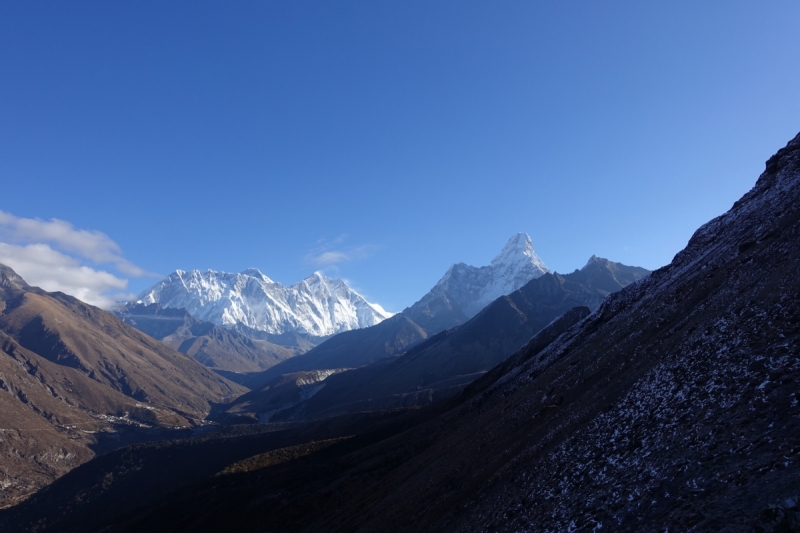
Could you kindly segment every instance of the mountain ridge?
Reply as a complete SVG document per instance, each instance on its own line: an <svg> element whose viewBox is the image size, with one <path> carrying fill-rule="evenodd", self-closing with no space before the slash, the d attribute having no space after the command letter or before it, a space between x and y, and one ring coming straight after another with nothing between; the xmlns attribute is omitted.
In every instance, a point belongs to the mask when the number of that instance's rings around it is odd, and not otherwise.
<svg viewBox="0 0 800 533"><path fill-rule="evenodd" d="M340 367L351 368L373 363L385 358L394 357L430 336L463 323L480 310L474 307L484 305L482 301L497 292L514 290L549 270L535 252L530 237L523 231L512 236L488 266L474 267L459 263L450 267L436 285L417 302L389 319L377 325L349 332L343 337L329 339L296 359L281 363L267 370L261 375L252 375L242 382L255 390L275 379L282 373L329 369Z"/></svg>
<svg viewBox="0 0 800 533"><path fill-rule="evenodd" d="M582 306L594 310L608 295L642 279L650 273L646 269L624 265L594 257L586 266L569 274L549 273L534 279L510 294L499 297L465 323L419 341L405 353L394 359L376 360L364 367L336 374L325 380L326 385L304 403L276 415L280 421L331 416L339 413L424 405L450 396L515 352L543 328L571 309ZM231 412L243 413L236 399L231 405ZM258 393L250 393L250 399Z"/></svg>
<svg viewBox="0 0 800 533"><path fill-rule="evenodd" d="M343 280L328 278L318 272L293 285L285 286L272 280L256 269L250 268L240 273L195 270L189 271L177 270L160 282L140 293L136 301L146 305L157 303L163 307L182 308L198 319L230 328L238 325L276 335L298 332L316 336L324 336L377 324L393 315L377 304L371 303L347 286Z"/></svg>

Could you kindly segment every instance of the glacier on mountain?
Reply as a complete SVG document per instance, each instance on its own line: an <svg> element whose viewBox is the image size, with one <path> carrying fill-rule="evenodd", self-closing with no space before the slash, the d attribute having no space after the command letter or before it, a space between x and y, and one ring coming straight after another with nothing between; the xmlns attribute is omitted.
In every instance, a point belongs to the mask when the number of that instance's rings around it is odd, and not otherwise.
<svg viewBox="0 0 800 533"><path fill-rule="evenodd" d="M165 279L139 295L138 301L145 304L159 303L162 307L184 308L196 318L229 327L238 324L257 330L273 334L296 332L317 336L325 336L374 325L393 315L377 304L371 303L354 291L342 279L331 279L317 272L300 282L288 287L272 280L256 269L250 268L240 273L229 273L210 270L175 271Z"/></svg>

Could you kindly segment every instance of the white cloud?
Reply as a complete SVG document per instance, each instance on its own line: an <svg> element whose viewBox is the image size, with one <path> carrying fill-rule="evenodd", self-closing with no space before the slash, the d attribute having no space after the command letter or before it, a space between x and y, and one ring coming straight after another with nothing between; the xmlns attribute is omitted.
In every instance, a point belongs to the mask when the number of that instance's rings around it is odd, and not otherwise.
<svg viewBox="0 0 800 533"><path fill-rule="evenodd" d="M96 264L113 264L117 270L125 274L136 277L153 275L124 258L120 246L104 233L97 231L80 230L73 227L71 223L54 218L49 221L38 219L16 217L9 213L0 211L0 238L15 243L49 243L64 252L74 254L89 260Z"/></svg>
<svg viewBox="0 0 800 533"><path fill-rule="evenodd" d="M350 255L342 251L326 251L318 254L309 260L318 266L326 266L339 263L351 261Z"/></svg>
<svg viewBox="0 0 800 533"><path fill-rule="evenodd" d="M122 276L158 276L147 272L125 258L119 245L103 232L77 229L69 222L57 219L45 220L30 218L22 218L0 210L0 262L15 270L27 283L51 292L60 291L71 295L87 303L108 309L115 306L117 301L134 299L134 295L124 292L129 281ZM87 266L87 262L110 267L111 272Z"/></svg>
<svg viewBox="0 0 800 533"><path fill-rule="evenodd" d="M329 267L344 263L363 260L371 256L379 247L372 245L363 245L351 247L346 247L340 246L346 238L346 235L341 235L331 241L327 241L323 239L319 240L316 247L310 251L305 257L305 261L319 267Z"/></svg>
<svg viewBox="0 0 800 533"><path fill-rule="evenodd" d="M128 284L128 280L120 278L108 272L97 270L81 264L79 260L52 249L49 245L40 243L22 246L4 243L0 243L0 263L7 265L20 275L29 284L51 292L60 291L71 295L89 304L108 309L114 306L116 301L132 299L133 295L122 293Z"/></svg>

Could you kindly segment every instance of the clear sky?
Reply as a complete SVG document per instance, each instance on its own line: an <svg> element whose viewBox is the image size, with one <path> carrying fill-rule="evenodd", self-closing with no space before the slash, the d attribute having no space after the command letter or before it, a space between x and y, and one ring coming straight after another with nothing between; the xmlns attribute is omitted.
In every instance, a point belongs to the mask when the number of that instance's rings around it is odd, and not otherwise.
<svg viewBox="0 0 800 533"><path fill-rule="evenodd" d="M453 262L486 265L514 232L528 232L540 257L553 269L564 273L581 267L592 254L653 269L668 263L699 225L728 209L757 179L767 158L800 131L800 3L795 1L643 2L526 1L194 2L2 2L0 15L0 261L14 262L32 278L71 290L96 303L143 289L178 268L240 271L252 266L288 285L318 270L347 280L370 299L397 312L423 295Z"/></svg>

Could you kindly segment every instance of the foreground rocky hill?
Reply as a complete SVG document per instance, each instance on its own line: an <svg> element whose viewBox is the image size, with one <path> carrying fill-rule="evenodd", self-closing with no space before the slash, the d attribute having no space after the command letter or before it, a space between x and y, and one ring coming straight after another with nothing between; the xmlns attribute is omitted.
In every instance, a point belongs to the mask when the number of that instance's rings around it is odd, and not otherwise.
<svg viewBox="0 0 800 533"><path fill-rule="evenodd" d="M796 384L800 374L800 154L800 134L772 158L753 189L724 214L700 228L671 264L609 297L597 310L581 320L580 309L545 329L517 353L445 404L338 427L347 434L316 432L327 444L307 433L306 445L265 445L248 460L234 459L216 475L193 479L160 498L116 513L101 499L84 498L87 487L99 492L106 478L118 501L144 492L107 476L116 466L93 461L59 480L27 503L0 514L0 525L20 529L38 524L41 531L543 531L692 531L759 532L796 530L800 471L800 404ZM136 465L145 451L133 448L123 464ZM169 452L163 451L159 462L169 468ZM220 437L215 459L228 447ZM146 479L146 472L130 472L137 479Z"/></svg>

